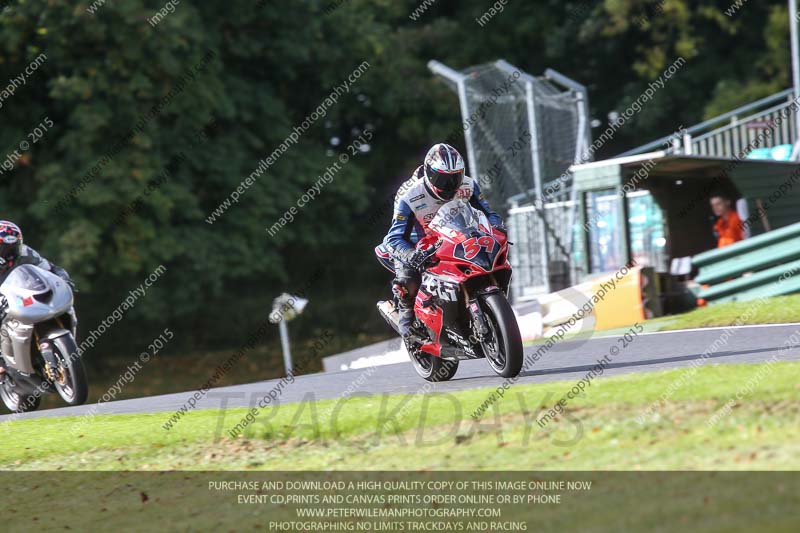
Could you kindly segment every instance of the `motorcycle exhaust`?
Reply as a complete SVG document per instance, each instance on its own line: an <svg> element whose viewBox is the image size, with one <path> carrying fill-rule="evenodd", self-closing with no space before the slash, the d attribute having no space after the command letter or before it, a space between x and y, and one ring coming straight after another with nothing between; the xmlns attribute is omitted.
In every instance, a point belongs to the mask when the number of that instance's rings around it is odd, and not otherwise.
<svg viewBox="0 0 800 533"><path fill-rule="evenodd" d="M384 319L394 330L399 335L399 322L400 318L399 313L395 308L394 304L390 301L379 301L376 305L380 314Z"/></svg>

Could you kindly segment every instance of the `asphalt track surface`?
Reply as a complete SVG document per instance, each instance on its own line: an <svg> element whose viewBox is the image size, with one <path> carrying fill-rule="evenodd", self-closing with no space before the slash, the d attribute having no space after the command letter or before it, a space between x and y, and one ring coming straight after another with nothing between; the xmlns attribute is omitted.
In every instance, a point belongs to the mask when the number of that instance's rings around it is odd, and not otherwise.
<svg viewBox="0 0 800 533"><path fill-rule="evenodd" d="M518 384L579 380L597 364L597 360L611 353L616 346L620 351L612 357L602 377L624 374L657 371L690 366L704 360L703 364L760 363L774 358L780 361L800 360L800 344L790 342L790 337L800 330L800 324L749 326L649 333L640 334L624 349L618 337L596 337L585 340L566 340L558 343L532 367L522 372ZM485 360L462 361L455 377L450 382L430 384L418 377L410 363L380 366L369 369L322 373L296 377L293 383L284 382L278 400L281 404L317 399L337 399L351 395L413 394L423 392L446 392L500 385L503 379L494 374ZM20 419L61 416L79 416L92 412L99 415L106 414L173 412L185 404L195 391L39 411L16 416ZM265 395L276 389L280 379L213 389L196 404L196 409L250 407ZM526 355L538 348L526 347ZM0 422L11 417L0 416Z"/></svg>

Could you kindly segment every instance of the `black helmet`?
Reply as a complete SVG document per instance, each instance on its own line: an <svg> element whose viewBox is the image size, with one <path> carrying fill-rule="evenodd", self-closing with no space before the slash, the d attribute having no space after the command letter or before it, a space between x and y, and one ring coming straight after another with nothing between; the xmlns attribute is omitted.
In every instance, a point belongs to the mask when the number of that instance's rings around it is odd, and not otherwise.
<svg viewBox="0 0 800 533"><path fill-rule="evenodd" d="M23 241L22 232L16 224L4 220L0 220L0 266L4 266L7 263L14 263L20 254Z"/></svg>
<svg viewBox="0 0 800 533"><path fill-rule="evenodd" d="M435 196L444 201L452 200L463 183L465 165L463 159L458 151L449 144L440 143L433 146L426 155L424 164L426 185Z"/></svg>

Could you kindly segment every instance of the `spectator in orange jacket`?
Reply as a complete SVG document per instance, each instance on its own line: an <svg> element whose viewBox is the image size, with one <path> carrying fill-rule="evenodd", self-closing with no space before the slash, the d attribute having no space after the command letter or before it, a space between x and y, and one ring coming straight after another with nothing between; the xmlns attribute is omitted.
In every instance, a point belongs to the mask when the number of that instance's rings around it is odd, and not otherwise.
<svg viewBox="0 0 800 533"><path fill-rule="evenodd" d="M717 238L717 245L719 249L744 239L744 233L740 217L732 206L731 199L721 194L715 194L710 199L710 203L713 213L718 218L714 226L714 231Z"/></svg>

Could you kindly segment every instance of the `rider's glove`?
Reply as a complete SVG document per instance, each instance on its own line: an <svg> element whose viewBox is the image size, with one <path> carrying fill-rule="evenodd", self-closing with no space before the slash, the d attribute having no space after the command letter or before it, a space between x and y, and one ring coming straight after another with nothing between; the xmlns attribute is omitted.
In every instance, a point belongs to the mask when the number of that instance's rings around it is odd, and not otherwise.
<svg viewBox="0 0 800 533"><path fill-rule="evenodd" d="M426 249L416 249L407 258L406 263L412 268L419 270L423 270L427 267L439 263L435 256L436 250L433 246Z"/></svg>

